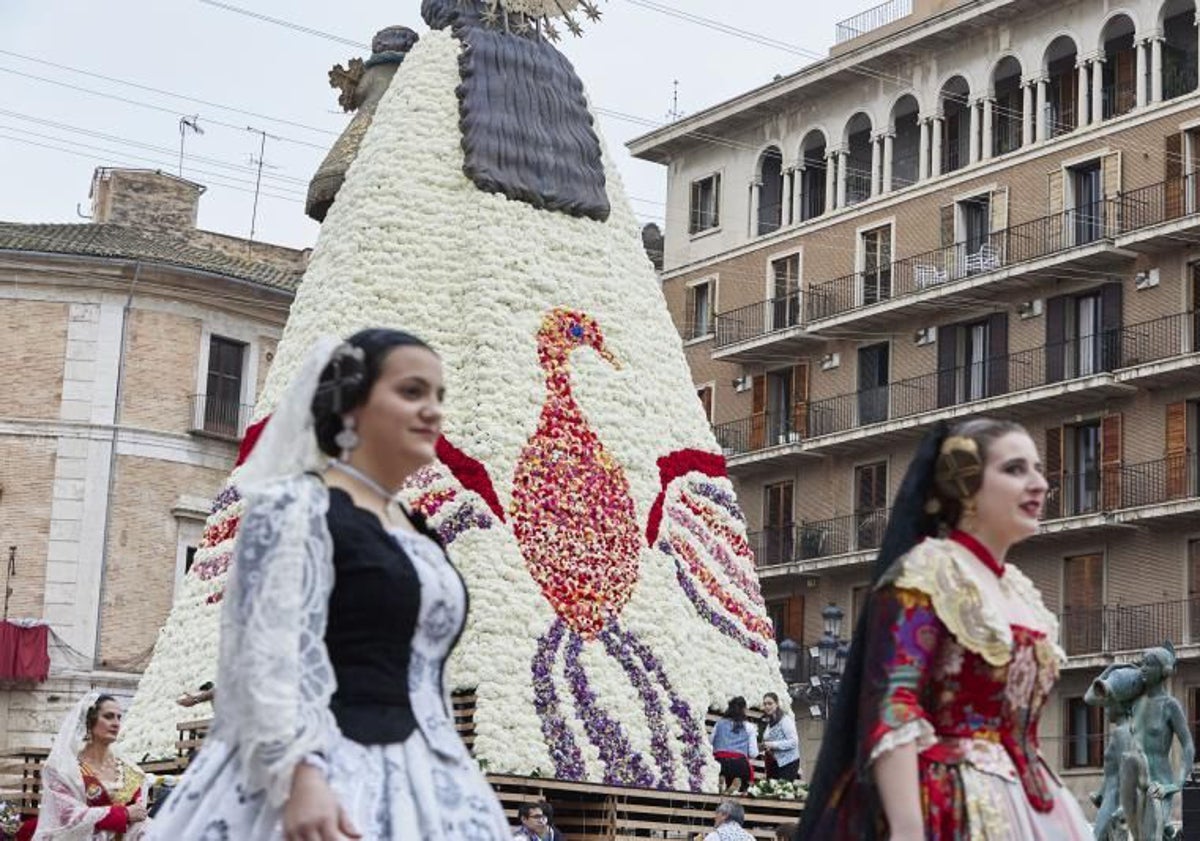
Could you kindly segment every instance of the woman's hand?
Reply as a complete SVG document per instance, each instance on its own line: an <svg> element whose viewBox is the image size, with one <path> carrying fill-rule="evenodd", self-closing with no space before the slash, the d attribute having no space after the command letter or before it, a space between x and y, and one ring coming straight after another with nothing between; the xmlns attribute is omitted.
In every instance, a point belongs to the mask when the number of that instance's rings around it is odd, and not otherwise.
<svg viewBox="0 0 1200 841"><path fill-rule="evenodd" d="M297 766L293 776L291 792L283 813L284 836L286 841L340 841L362 837L344 812L320 770L309 765L302 763Z"/></svg>
<svg viewBox="0 0 1200 841"><path fill-rule="evenodd" d="M127 819L130 824L137 823L146 820L148 816L148 810L142 803L133 803L126 807Z"/></svg>

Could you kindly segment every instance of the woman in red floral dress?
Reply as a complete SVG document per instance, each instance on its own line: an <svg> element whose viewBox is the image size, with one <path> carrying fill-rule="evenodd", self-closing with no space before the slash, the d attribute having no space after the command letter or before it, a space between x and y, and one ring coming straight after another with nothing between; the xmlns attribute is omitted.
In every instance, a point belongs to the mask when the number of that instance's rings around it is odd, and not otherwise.
<svg viewBox="0 0 1200 841"><path fill-rule="evenodd" d="M1028 577L1004 561L1008 548L1036 532L1047 489L1035 445L1022 426L978 418L931 434L922 444L902 484L877 563L874 591L858 626L837 707L826 728L801 832L801 839L891 839L895 841L1083 841L1092 835L1076 801L1044 763L1038 752L1037 720L1057 679L1063 654L1057 643L1057 623Z"/></svg>

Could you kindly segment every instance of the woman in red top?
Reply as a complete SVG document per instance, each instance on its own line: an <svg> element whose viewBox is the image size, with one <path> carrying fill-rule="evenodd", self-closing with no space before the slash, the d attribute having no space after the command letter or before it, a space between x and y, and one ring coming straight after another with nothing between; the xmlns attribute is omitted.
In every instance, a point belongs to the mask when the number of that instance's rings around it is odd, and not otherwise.
<svg viewBox="0 0 1200 841"><path fill-rule="evenodd" d="M146 777L136 766L117 756L111 747L120 733L122 713L119 703L111 696L92 692L79 702L65 719L42 771L41 805L33 838L37 841L134 841L141 838L148 824L146 802L147 792Z"/></svg>
<svg viewBox="0 0 1200 841"><path fill-rule="evenodd" d="M1092 837L1079 806L1039 755L1037 723L1065 658L1057 642L1057 623L1028 577L1004 560L1010 546L1035 534L1048 488L1035 445L1024 428L1009 422L974 418L948 431L942 426L923 441L902 484L878 558L873 592L859 621L838 704L826 730L807 804L801 836L816 841L888 838L892 841L1083 841Z"/></svg>

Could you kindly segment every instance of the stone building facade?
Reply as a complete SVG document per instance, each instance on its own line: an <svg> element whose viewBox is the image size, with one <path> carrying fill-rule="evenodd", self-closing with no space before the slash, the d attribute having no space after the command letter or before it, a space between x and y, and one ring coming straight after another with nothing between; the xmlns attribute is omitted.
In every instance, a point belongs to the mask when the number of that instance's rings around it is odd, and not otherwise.
<svg viewBox="0 0 1200 841"><path fill-rule="evenodd" d="M1042 722L1043 748L1051 764L1080 796L1096 786L1105 738L1102 716L1081 703L1087 683L1105 663L1133 658L1142 648L1171 638L1182 656L1171 687L1195 723L1200 718L1200 147L1196 9L1192 0L1041 3L1030 0L896 0L838 25L838 42L825 60L630 142L634 155L669 167L663 288L686 346L698 393L708 410L751 525L763 587L781 639L793 639L806 653L823 638L822 610L833 602L844 612L843 637L852 629L890 505L918 438L934 421L984 414L1021 420L1040 445L1052 491L1041 534L1015 550L1010 559L1032 577L1060 621L1069 664ZM802 711L807 762L814 760L822 722Z"/></svg>
<svg viewBox="0 0 1200 841"><path fill-rule="evenodd" d="M131 695L200 536L212 500L232 469L240 437L268 367L308 252L240 240L195 228L201 185L153 171L100 169L92 182L93 218L87 225L0 224L0 394L0 544L15 560L7 617L45 620L51 628L51 677L43 685L0 685L0 747L45 745L56 730L62 711L90 686Z"/></svg>

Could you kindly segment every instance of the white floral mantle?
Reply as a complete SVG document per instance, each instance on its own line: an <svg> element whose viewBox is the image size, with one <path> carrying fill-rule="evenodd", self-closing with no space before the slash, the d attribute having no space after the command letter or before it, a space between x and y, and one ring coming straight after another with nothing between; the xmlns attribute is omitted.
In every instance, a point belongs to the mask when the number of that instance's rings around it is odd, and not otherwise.
<svg viewBox="0 0 1200 841"><path fill-rule="evenodd" d="M446 438L485 467L496 492L492 511L444 470L431 474L409 500L419 504L456 495L456 505L472 504L484 527L455 527L449 552L471 587L471 616L448 672L451 686L477 690L475 753L494 771L553 774L714 789L717 770L694 726L710 706L780 688L778 663L731 487L724 477L684 465L670 477L658 460L674 452L719 453L699 405L679 342L614 168L606 167L612 214L605 223L542 211L477 189L462 173L456 95L459 44L446 32L424 33L397 73L322 230L256 412L265 417L316 336L384 325L415 331L440 351L448 371ZM547 401L546 371L537 346L549 312L583 313L598 326L618 368L588 349L577 349L568 357L572 398L625 482L641 546L630 559L637 578L608 637L589 637L562 626L503 515L516 509L515 475ZM124 742L132 756L173 754L176 722L194 715L175 706L172 699L215 675L220 590L241 503L231 490L217 504L195 572L187 577L128 716ZM613 770L612 742L597 736L597 722L615 722L624 748L645 758L640 766ZM434 512L433 523L444 527L456 509L450 503ZM545 653L552 642L566 652L562 661ZM648 523L660 523L647 541Z"/></svg>

